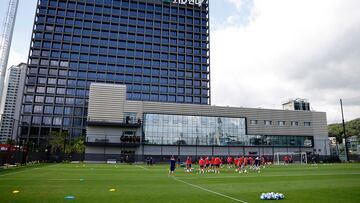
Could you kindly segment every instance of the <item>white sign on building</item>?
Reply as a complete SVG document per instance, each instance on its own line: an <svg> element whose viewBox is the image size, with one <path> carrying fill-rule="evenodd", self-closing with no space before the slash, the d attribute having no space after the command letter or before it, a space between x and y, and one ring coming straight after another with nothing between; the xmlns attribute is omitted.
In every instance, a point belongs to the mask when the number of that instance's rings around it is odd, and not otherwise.
<svg viewBox="0 0 360 203"><path fill-rule="evenodd" d="M192 5L196 5L200 7L201 7L205 0L173 0L173 3L175 3L183 5L188 5L186 4Z"/></svg>

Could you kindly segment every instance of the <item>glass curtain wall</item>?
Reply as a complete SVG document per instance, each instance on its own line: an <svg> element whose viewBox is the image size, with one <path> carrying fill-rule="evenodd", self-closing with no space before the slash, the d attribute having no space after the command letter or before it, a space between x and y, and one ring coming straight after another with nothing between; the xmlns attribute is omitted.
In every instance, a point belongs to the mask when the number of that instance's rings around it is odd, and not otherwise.
<svg viewBox="0 0 360 203"><path fill-rule="evenodd" d="M186 145L218 145L241 144L246 133L245 122L245 118L208 117L202 116L169 115L157 114L144 114L144 125L145 141L150 144L156 144L175 145L179 144Z"/></svg>
<svg viewBox="0 0 360 203"><path fill-rule="evenodd" d="M263 146L296 147L313 147L313 136L302 136L270 135L246 135L246 118L217 117L178 115L156 114L144 114L144 124L143 129L145 137L144 138L146 144L171 145L196 145L235 146Z"/></svg>

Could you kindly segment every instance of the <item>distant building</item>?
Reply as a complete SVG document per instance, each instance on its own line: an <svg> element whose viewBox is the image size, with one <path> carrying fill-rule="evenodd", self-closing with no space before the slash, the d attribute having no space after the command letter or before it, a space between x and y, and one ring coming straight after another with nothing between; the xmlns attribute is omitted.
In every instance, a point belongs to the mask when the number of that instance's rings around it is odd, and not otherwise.
<svg viewBox="0 0 360 203"><path fill-rule="evenodd" d="M0 143L5 143L9 139L14 139L16 138L21 105L21 100L23 92L27 68L27 64L22 63L16 66L11 66L8 71L7 75L5 79L4 88L3 94L1 98L4 101L2 101L0 121Z"/></svg>
<svg viewBox="0 0 360 203"><path fill-rule="evenodd" d="M329 137L330 144L332 145L336 145L337 143L336 137Z"/></svg>
<svg viewBox="0 0 360 203"><path fill-rule="evenodd" d="M352 137L348 137L347 140L348 145L350 153L354 154L359 153L358 150L358 145L360 144L359 142L359 138L356 136L350 136Z"/></svg>
<svg viewBox="0 0 360 203"><path fill-rule="evenodd" d="M306 111L310 111L310 104L307 99L302 99L296 98L298 99L292 99L282 104L284 110L295 110Z"/></svg>

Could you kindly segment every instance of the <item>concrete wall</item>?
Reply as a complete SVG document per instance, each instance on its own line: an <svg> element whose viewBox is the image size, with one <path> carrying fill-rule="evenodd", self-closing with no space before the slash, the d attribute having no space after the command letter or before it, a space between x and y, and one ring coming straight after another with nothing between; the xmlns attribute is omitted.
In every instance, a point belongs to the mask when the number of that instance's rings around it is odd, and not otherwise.
<svg viewBox="0 0 360 203"><path fill-rule="evenodd" d="M101 84L97 83L90 86L89 102L88 109L88 121L96 120L100 121L123 122L124 103L126 99L126 86L116 86L109 84Z"/></svg>

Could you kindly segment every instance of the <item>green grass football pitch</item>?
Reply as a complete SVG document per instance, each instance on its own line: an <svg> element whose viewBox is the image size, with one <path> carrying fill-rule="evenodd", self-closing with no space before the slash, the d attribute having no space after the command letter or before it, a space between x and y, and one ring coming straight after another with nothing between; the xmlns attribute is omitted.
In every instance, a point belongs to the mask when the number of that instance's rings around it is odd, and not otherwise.
<svg viewBox="0 0 360 203"><path fill-rule="evenodd" d="M183 168L177 168L175 177L168 177L168 165L155 165L149 168L143 165L80 164L44 164L16 169L0 170L0 203L30 202L43 203L68 202L100 203L123 202L242 202L273 202L277 200L259 200L262 192L280 192L285 195L285 199L277 201L284 202L318 203L323 202L329 203L336 202L346 203L351 202L360 202L360 164L352 164L304 165L270 166L262 169L261 173L251 172L247 174L238 174L232 169L223 168L220 174L207 173L203 174L197 174L197 170L192 173L185 173ZM65 196L74 196L75 199L64 199ZM109 189L115 189L112 193ZM16 189L19 193L13 193Z"/></svg>

